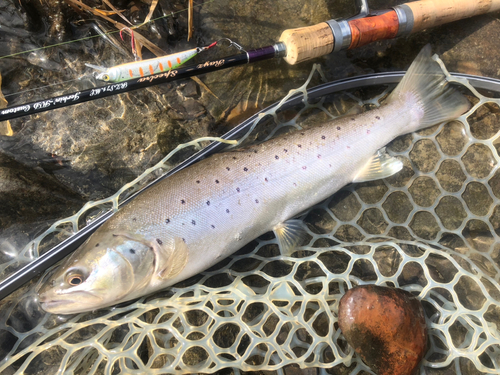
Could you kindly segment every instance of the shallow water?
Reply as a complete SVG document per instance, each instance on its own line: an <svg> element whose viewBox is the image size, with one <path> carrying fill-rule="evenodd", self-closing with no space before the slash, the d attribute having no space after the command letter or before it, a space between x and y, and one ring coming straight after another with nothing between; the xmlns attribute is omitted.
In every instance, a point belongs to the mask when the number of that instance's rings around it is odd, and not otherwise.
<svg viewBox="0 0 500 375"><path fill-rule="evenodd" d="M293 260L279 257L271 237L258 240L264 250L248 248L252 255L235 256L228 267L207 274L189 290L207 296L212 302L203 302L207 314L224 315L216 324L237 336L230 313L219 313L220 295L228 284L240 300L251 299L236 286L249 285L256 299L287 292L279 284L288 279L308 296L324 293L325 302L308 308L308 301L288 306L289 314L300 314L301 325L291 330L284 315L280 323L298 349L293 351L299 358L325 335L337 339L338 333L333 326L326 332L312 330L327 317L331 325L335 320L335 305L345 286L360 282L389 282L418 292L424 300L434 295L422 289L435 282L439 301L426 306L438 339L455 342L453 350L434 351L428 358L428 373L454 372L456 362L465 374L475 372L485 340L498 338L489 325L498 323L498 295L494 292L499 278L499 198L498 155L499 107L491 104L480 107L469 120L470 128L458 123L437 127L395 140L389 149L406 162L403 172L387 180L350 186L306 215L312 239ZM15 258L15 253L52 221L75 212L87 201L109 196L148 167L157 162L178 143L201 136L221 134L240 119L277 100L305 81L312 65L307 63L294 67L275 61L202 76L203 85L190 80L11 121L14 137L0 136L0 176L3 180L0 217L2 262ZM156 359L157 351L172 339L157 339L173 326L180 334L176 341L216 343L214 356L247 341L242 332L259 324L258 333L240 355L250 368L229 361L227 366L250 370L260 369L258 356L273 350L258 346L258 337L268 336L265 321L278 311L235 303L220 310L243 314L251 324L241 326L238 340L222 343L217 340L217 329L198 337L198 325L185 322L190 313L177 314L192 302L185 290L166 292L167 299L156 296L146 307L104 311L67 321L42 313L24 289L3 303L0 312L3 318L2 342L21 344L20 351L54 328L69 327L69 334L49 339L33 353L58 341L48 355L23 361L30 373L52 373L65 357L68 361L76 344L102 337L105 351L85 349L71 357L75 373L87 373L105 352L109 365L114 347L138 357L134 364L113 356L123 371L139 366L166 366L172 358ZM498 16L487 15L455 25L449 25L402 40L378 43L355 51L318 59L328 80L364 73L405 68L423 44L431 42L450 70L500 77L500 62L490 44L500 25ZM196 11L196 40L202 45L226 35L248 48L271 44L285 28L303 26L345 14L346 1L332 5L325 2L287 2L278 8L260 1L212 1ZM113 64L130 58L127 44L117 40L118 49L103 39L94 39L0 61L4 94L77 78L88 70L83 63ZM6 1L0 13L13 15L2 26L2 55L88 34L95 26L90 22L72 25L62 35L46 23L38 24ZM92 86L90 78L7 98L10 105ZM158 42L161 48L185 48L185 14L180 12L172 29L176 32ZM334 360L347 364L351 354L340 339ZM375 236L397 238L401 247L372 245ZM203 350L185 358L185 365L193 365L204 358ZM353 269L330 286L350 257ZM327 117L307 111L301 121L316 122ZM414 240L425 241L440 247L416 249ZM369 91L352 93L367 100L379 92ZM446 289L462 295L450 305ZM184 3L159 4L167 9L183 9ZM331 247L324 255L313 252L315 247ZM322 347L327 364L334 362L326 347ZM378 9L403 2L373 3ZM332 101L342 110L352 101ZM169 343L173 353L183 348L175 343ZM94 332L81 319L97 324ZM170 30L167 22L157 27L163 32ZM338 366L335 371L350 373L354 365L345 370ZM290 120L291 113L281 113L281 120ZM496 358L498 347L493 347L490 358ZM431 362L438 363L439 370L430 370ZM19 368L23 359L6 371ZM331 260L343 253L340 263ZM8 345L2 348L4 354L13 348ZM465 313L458 320L453 311ZM122 311L137 318L120 316ZM473 318L479 312L485 320ZM146 323L150 329L136 329ZM264 289L267 279L273 286ZM257 357L250 360L252 350Z"/></svg>

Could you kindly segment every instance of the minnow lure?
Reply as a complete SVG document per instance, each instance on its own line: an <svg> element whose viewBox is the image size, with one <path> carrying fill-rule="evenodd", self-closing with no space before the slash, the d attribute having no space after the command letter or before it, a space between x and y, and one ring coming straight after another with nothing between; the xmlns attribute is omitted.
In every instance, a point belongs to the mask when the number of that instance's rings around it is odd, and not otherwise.
<svg viewBox="0 0 500 375"><path fill-rule="evenodd" d="M205 47L199 47L184 51L156 58L122 64L109 68L107 68L90 64L84 64L88 66L101 72L96 75L96 79L108 82L116 83L136 78L143 77L163 72L174 69L188 61L199 53L215 46L219 42L215 42Z"/></svg>

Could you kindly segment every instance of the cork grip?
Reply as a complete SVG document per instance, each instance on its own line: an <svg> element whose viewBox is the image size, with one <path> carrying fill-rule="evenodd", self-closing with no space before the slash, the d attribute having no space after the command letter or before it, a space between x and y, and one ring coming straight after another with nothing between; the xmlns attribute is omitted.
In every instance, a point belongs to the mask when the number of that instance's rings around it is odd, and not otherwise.
<svg viewBox="0 0 500 375"><path fill-rule="evenodd" d="M348 22L351 30L352 39L349 48L350 49L362 46L374 41L385 39L395 38L398 32L399 26L398 16L395 11L390 11L386 13L378 16L355 19Z"/></svg>
<svg viewBox="0 0 500 375"><path fill-rule="evenodd" d="M412 33L428 28L481 14L500 10L500 0L422 0L420 1L405 3L412 10L414 18L414 24Z"/></svg>
<svg viewBox="0 0 500 375"><path fill-rule="evenodd" d="M310 59L328 54L333 51L334 43L334 39L332 31L329 25L325 22L312 26L286 30L282 34L279 40L286 45L286 55L284 58L286 62L293 65Z"/></svg>

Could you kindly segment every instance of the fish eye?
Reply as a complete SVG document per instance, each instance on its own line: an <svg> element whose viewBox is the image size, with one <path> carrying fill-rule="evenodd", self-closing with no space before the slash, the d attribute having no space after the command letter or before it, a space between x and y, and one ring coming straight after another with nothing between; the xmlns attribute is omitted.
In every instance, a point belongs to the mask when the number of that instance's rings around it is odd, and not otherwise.
<svg viewBox="0 0 500 375"><path fill-rule="evenodd" d="M77 286L84 282L85 280L85 278L82 272L75 270L73 270L67 274L66 279L67 283L71 285L72 286Z"/></svg>

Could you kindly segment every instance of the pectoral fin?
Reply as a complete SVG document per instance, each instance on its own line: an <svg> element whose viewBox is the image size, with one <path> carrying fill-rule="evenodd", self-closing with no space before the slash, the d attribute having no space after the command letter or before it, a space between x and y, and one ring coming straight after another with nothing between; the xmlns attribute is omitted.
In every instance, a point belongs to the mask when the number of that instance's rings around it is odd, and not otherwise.
<svg viewBox="0 0 500 375"><path fill-rule="evenodd" d="M176 276L183 270L187 263L189 255L189 251L187 246L185 242L180 238L176 237L174 240L174 249L170 251L166 251L166 257L163 251L157 264L156 273L160 279L170 279Z"/></svg>
<svg viewBox="0 0 500 375"><path fill-rule="evenodd" d="M385 148L382 148L370 159L356 176L353 181L357 183L375 180L385 178L391 176L400 171L403 167L403 163L399 160L391 156L386 152Z"/></svg>
<svg viewBox="0 0 500 375"><path fill-rule="evenodd" d="M294 250L302 241L307 234L300 220L290 220L279 224L274 227L273 230L278 240L282 254L286 255L290 255Z"/></svg>

